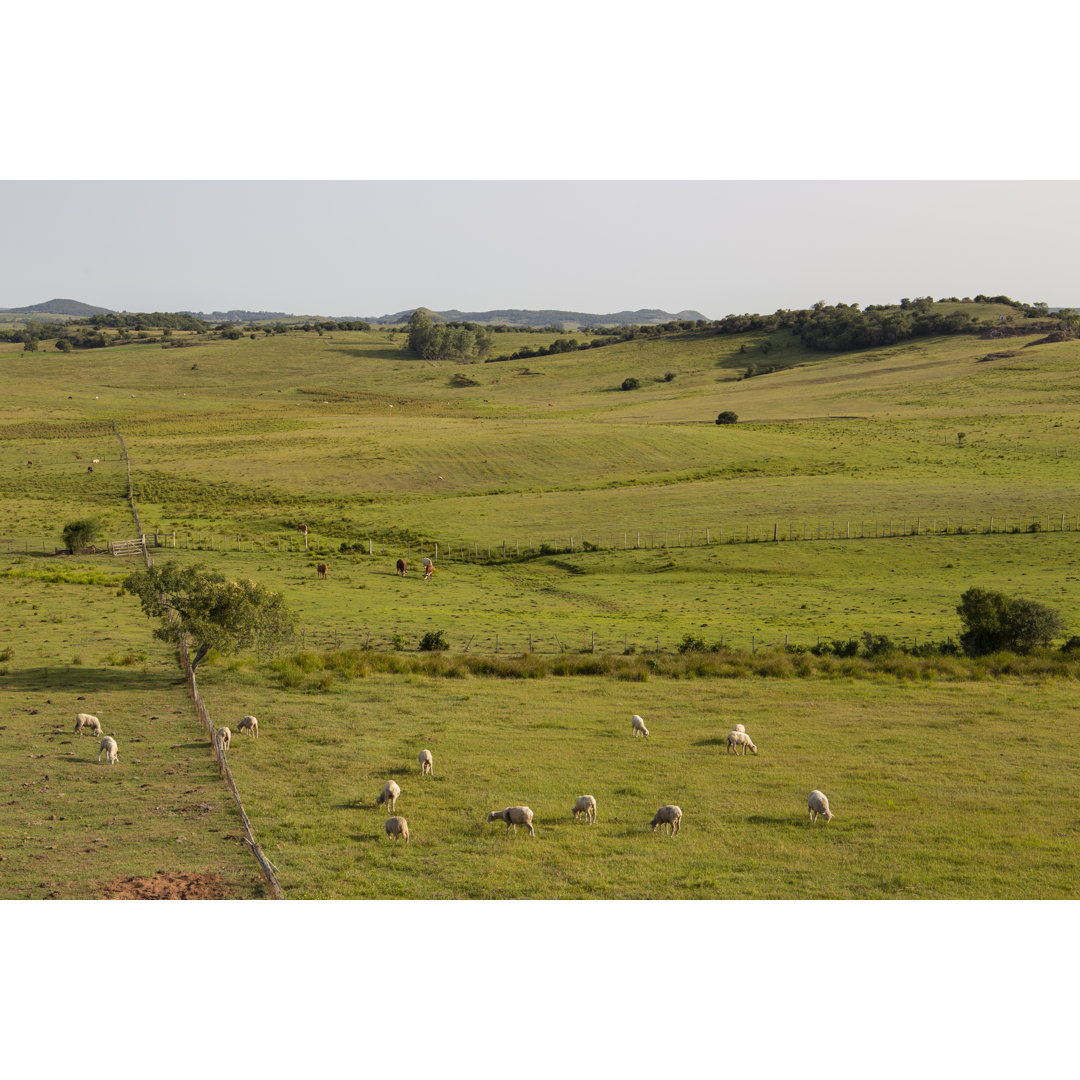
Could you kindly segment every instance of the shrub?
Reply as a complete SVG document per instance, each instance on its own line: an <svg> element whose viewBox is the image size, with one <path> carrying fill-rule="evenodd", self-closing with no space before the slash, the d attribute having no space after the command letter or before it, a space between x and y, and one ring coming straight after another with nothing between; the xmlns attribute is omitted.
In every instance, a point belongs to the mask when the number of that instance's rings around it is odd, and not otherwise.
<svg viewBox="0 0 1080 1080"><path fill-rule="evenodd" d="M442 630L426 632L420 640L418 647L420 651L441 651L449 648L449 644L446 640Z"/></svg>
<svg viewBox="0 0 1080 1080"><path fill-rule="evenodd" d="M94 519L81 519L69 523L63 528L62 537L69 554L74 554L78 549L91 545L100 532L100 523Z"/></svg>
<svg viewBox="0 0 1080 1080"><path fill-rule="evenodd" d="M701 653L710 651L709 648L703 638L687 633L683 638L678 647L678 651L682 654L691 653Z"/></svg>
<svg viewBox="0 0 1080 1080"><path fill-rule="evenodd" d="M736 413L730 410L721 412L718 415L715 422L718 425L729 424L733 424L737 423L738 418Z"/></svg>
<svg viewBox="0 0 1080 1080"><path fill-rule="evenodd" d="M960 644L968 656L979 656L1001 651L1025 653L1038 646L1048 645L1052 639L1063 631L1064 625L1058 611L1033 601L1009 597L1001 593L972 587L964 593L956 610L965 628L960 637Z"/></svg>
<svg viewBox="0 0 1080 1080"><path fill-rule="evenodd" d="M621 387L622 391L628 391L638 389L640 386L640 382L637 378L629 377L622 382Z"/></svg>

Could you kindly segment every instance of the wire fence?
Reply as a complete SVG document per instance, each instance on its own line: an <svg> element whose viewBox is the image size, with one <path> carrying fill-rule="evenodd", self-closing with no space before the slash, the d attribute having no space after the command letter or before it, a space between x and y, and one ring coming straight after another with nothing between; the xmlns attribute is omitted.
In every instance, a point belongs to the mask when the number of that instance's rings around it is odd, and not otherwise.
<svg viewBox="0 0 1080 1080"><path fill-rule="evenodd" d="M395 538L382 536L350 537L326 537L313 532L256 536L224 531L183 531L154 528L142 535L148 548L316 556L351 555L407 560L428 557L435 561L486 564L519 561L546 555L577 554L596 551L663 550L736 544L866 540L895 538L1069 532L1080 532L1080 512L1056 510L974 514L924 514L835 518L818 520L765 518L672 529L606 529L488 540ZM55 536L31 538L0 537L0 549L7 553L63 553ZM101 550L121 549L129 536L103 539L98 546ZM132 507L138 527L142 529L132 498Z"/></svg>
<svg viewBox="0 0 1080 1080"><path fill-rule="evenodd" d="M197 686L194 668L191 664L185 639L181 636L178 648L182 669L198 715L204 727L221 774L236 804L244 834L242 839L257 860L273 899L284 899L284 894L277 877L277 870L263 852L256 839L228 764L225 753L217 737L209 712ZM139 551L131 553L141 555L148 570L153 566L153 560L148 552L131 482L130 461L123 438L114 424L113 431L120 444L127 472L127 498L140 535Z"/></svg>

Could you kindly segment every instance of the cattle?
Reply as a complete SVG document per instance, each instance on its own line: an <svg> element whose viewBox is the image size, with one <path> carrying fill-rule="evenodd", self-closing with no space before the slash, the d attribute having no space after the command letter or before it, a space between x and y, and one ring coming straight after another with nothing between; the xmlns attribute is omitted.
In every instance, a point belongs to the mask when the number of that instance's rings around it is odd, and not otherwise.
<svg viewBox="0 0 1080 1080"><path fill-rule="evenodd" d="M320 579L325 579L327 576L327 564L321 562L317 564L317 574Z"/></svg>
<svg viewBox="0 0 1080 1080"><path fill-rule="evenodd" d="M400 576L404 577L407 571L407 566L406 562L403 558L399 558L396 563L396 571Z"/></svg>

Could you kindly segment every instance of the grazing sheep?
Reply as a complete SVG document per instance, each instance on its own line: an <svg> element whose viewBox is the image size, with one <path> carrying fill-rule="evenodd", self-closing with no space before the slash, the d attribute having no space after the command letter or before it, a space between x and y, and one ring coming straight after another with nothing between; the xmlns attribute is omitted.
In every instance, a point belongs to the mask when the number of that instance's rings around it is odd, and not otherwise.
<svg viewBox="0 0 1080 1080"><path fill-rule="evenodd" d="M221 754L224 756L227 752L229 748L231 740L231 730L226 726L217 729L217 739Z"/></svg>
<svg viewBox="0 0 1080 1080"><path fill-rule="evenodd" d="M660 807L651 822L652 829L654 833L658 826L663 830L665 824L670 826L670 836L675 835L680 830L682 813L680 806L671 804Z"/></svg>
<svg viewBox="0 0 1080 1080"><path fill-rule="evenodd" d="M642 717L636 714L632 715L632 732L635 737L639 736L649 737L649 732Z"/></svg>
<svg viewBox="0 0 1080 1080"><path fill-rule="evenodd" d="M394 781L388 780L384 786L376 801L377 805L387 804L388 807L392 812L395 808L396 799L401 795L401 789Z"/></svg>
<svg viewBox="0 0 1080 1080"><path fill-rule="evenodd" d="M742 754L744 757L748 748L755 756L758 751L756 746L745 732L737 730L730 731L727 737L727 753L732 753L739 754L739 747L742 746Z"/></svg>
<svg viewBox="0 0 1080 1080"><path fill-rule="evenodd" d="M81 734L84 729L99 737L102 735L101 727L99 719L95 716L84 713L76 713L74 732Z"/></svg>
<svg viewBox="0 0 1080 1080"><path fill-rule="evenodd" d="M118 749L116 741L110 736L105 736L100 743L98 762L100 764L102 754L106 754L106 759L109 764L116 764L118 756Z"/></svg>
<svg viewBox="0 0 1080 1080"><path fill-rule="evenodd" d="M745 733L746 730L743 724L739 723L734 725L734 730L738 732Z"/></svg>
<svg viewBox="0 0 1080 1080"><path fill-rule="evenodd" d="M590 795L584 795L577 798L573 810L574 820L578 819L579 814L584 814L586 822L590 824L594 823L596 818L596 801L594 797Z"/></svg>
<svg viewBox="0 0 1080 1080"><path fill-rule="evenodd" d="M401 816L394 816L387 819L384 826L386 834L391 837L396 841L399 836L404 837L405 842L409 843L409 832L407 822L405 818Z"/></svg>
<svg viewBox="0 0 1080 1080"><path fill-rule="evenodd" d="M533 811L525 806L515 806L499 811L491 811L486 819L488 823L498 820L507 822L507 833L512 827L516 836L516 825L521 824L527 826L531 837L535 835L532 823Z"/></svg>
<svg viewBox="0 0 1080 1080"><path fill-rule="evenodd" d="M433 775L433 760L431 752L425 748L420 753L418 758L422 775Z"/></svg>
<svg viewBox="0 0 1080 1080"><path fill-rule="evenodd" d="M817 815L821 815L826 822L831 821L834 816L829 807L828 799L824 793L816 789L810 792L808 799L808 805L811 823L815 821Z"/></svg>
<svg viewBox="0 0 1080 1080"><path fill-rule="evenodd" d="M238 724L238 734L241 735L246 732L254 738L258 739L259 733L258 722L255 716L248 715L242 718Z"/></svg>

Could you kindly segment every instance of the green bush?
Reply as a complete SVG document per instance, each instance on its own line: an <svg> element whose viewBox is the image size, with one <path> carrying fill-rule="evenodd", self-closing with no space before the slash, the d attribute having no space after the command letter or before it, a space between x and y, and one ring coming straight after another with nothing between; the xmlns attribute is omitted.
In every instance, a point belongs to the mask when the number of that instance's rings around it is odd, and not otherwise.
<svg viewBox="0 0 1080 1080"><path fill-rule="evenodd" d="M738 418L735 412L728 410L719 413L715 421L716 425L733 424L737 423Z"/></svg>
<svg viewBox="0 0 1080 1080"><path fill-rule="evenodd" d="M640 382L637 378L629 377L622 382L621 387L622 390L627 391L638 389L640 386Z"/></svg>
<svg viewBox="0 0 1080 1080"><path fill-rule="evenodd" d="M977 588L971 588L964 593L956 610L965 628L960 636L960 645L968 656L980 656L1003 651L1025 653L1036 647L1047 645L1064 630L1064 623L1057 611L1037 602Z"/></svg>
<svg viewBox="0 0 1080 1080"><path fill-rule="evenodd" d="M429 631L424 634L420 640L418 647L420 651L440 651L449 649L449 644L446 640L442 630L436 631Z"/></svg>
<svg viewBox="0 0 1080 1080"><path fill-rule="evenodd" d="M62 537L69 554L73 554L78 550L92 544L100 532L100 523L95 519L81 519L69 523L63 528Z"/></svg>

